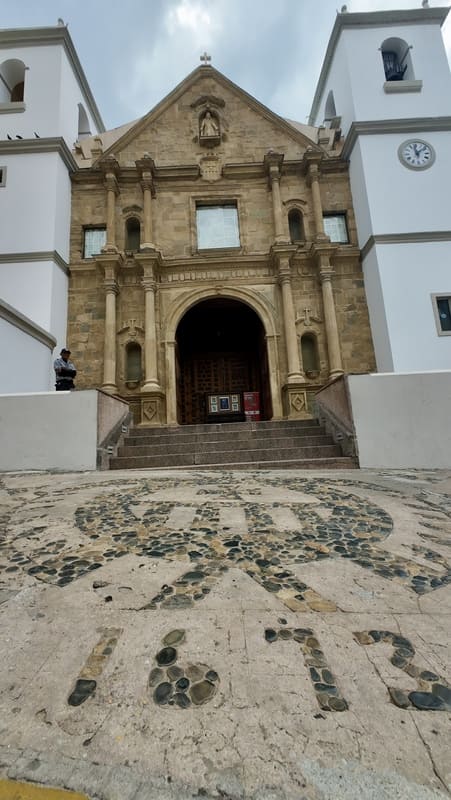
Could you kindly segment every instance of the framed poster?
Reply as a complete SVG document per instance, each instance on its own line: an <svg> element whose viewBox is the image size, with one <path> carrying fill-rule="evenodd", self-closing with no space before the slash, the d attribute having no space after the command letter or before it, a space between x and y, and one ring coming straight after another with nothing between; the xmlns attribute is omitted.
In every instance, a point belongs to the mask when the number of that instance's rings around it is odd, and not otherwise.
<svg viewBox="0 0 451 800"><path fill-rule="evenodd" d="M228 395L222 395L224 396L219 396L219 405L220 411L224 412L226 411L230 411L230 396Z"/></svg>

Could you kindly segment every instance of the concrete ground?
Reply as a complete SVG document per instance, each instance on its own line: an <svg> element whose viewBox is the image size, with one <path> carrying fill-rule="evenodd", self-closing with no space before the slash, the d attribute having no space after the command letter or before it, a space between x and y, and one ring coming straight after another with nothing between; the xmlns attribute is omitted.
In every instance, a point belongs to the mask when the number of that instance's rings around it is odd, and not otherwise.
<svg viewBox="0 0 451 800"><path fill-rule="evenodd" d="M104 800L182 800L207 796L232 800L376 800L450 798L451 790L451 472L330 471L321 473L294 471L215 472L166 470L71 474L6 474L0 480L0 780L0 798L24 797L15 780L56 787Z"/></svg>

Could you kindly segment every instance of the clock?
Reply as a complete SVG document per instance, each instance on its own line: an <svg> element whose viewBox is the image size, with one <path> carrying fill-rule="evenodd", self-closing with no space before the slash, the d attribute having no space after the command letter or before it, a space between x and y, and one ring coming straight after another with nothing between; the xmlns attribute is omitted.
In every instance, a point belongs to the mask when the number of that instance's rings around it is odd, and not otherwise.
<svg viewBox="0 0 451 800"><path fill-rule="evenodd" d="M426 141L418 139L411 139L402 143L398 149L398 156L402 164L408 168L414 170L423 170L431 166L435 160L435 152L433 147Z"/></svg>

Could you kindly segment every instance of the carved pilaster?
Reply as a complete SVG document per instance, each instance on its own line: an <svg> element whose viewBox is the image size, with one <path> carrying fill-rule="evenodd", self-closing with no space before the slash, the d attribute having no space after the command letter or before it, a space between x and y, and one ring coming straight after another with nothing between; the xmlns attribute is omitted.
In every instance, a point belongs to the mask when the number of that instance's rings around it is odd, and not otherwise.
<svg viewBox="0 0 451 800"><path fill-rule="evenodd" d="M272 192L273 216L274 220L275 242L280 243L287 241L284 222L280 189L281 171L284 155L269 150L265 156L264 163L266 168L268 179L268 183Z"/></svg>
<svg viewBox="0 0 451 800"><path fill-rule="evenodd" d="M324 232L323 211L319 184L320 172L320 164L324 154L311 150L307 150L304 155L304 159L307 175L307 181L312 193L312 200L315 224L315 229L316 233L315 238L320 241L330 241Z"/></svg>
<svg viewBox="0 0 451 800"><path fill-rule="evenodd" d="M143 193L143 241L140 246L140 250L143 252L155 250L155 245L153 242L153 232L152 199L156 194L154 181L155 165L153 159L146 153L143 158L136 161L136 165L141 177L141 186Z"/></svg>
<svg viewBox="0 0 451 800"><path fill-rule="evenodd" d="M335 304L333 292L332 279L334 271L329 259L335 250L331 246L319 248L314 246L313 249L319 270L319 276L321 283L324 312L324 319L326 332L329 363L329 377L334 378L344 373L343 367Z"/></svg>
<svg viewBox="0 0 451 800"><path fill-rule="evenodd" d="M305 378L301 369L299 348L296 330L295 315L292 292L291 279L291 272L289 256L289 252L286 248L277 250L273 248L273 257L277 266L279 284L281 288L282 300L283 318L287 355L288 371L287 384L300 384L305 383Z"/></svg>
<svg viewBox="0 0 451 800"><path fill-rule="evenodd" d="M100 162L99 166L103 173L104 177L104 185L106 189L107 199L107 218L106 243L102 251L104 253L117 253L116 238L116 198L119 193L119 189L118 178L120 170L119 165L113 154Z"/></svg>
<svg viewBox="0 0 451 800"><path fill-rule="evenodd" d="M117 272L121 260L118 256L114 258L105 255L97 256L97 264L102 269L104 278L103 284L105 292L105 313L104 346L103 380L102 389L115 395L118 391L116 381L116 330L117 326L116 317L116 297L118 293Z"/></svg>
<svg viewBox="0 0 451 800"><path fill-rule="evenodd" d="M135 260L142 265L143 271L142 284L145 294L145 338L144 342L145 352L145 382L141 389L142 394L157 393L162 393L158 375L158 338L156 324L156 318L155 307L157 287L157 272L160 261L160 254L155 251L153 255L141 253L137 255Z"/></svg>

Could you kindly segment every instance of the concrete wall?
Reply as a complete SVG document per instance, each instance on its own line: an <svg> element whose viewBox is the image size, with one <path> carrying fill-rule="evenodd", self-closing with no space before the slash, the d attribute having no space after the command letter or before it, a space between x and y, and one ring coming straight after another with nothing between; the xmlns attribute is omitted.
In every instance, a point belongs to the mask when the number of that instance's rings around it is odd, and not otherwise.
<svg viewBox="0 0 451 800"><path fill-rule="evenodd" d="M360 466L370 468L447 468L451 468L451 371L423 373L354 375L348 376L348 387L357 443Z"/></svg>
<svg viewBox="0 0 451 800"><path fill-rule="evenodd" d="M42 393L7 395L0 395L0 471L44 470L77 471L96 469L99 412L98 391L92 390L79 392ZM110 398L107 411L102 418L102 430L107 432L108 423L118 419L119 411L113 412L114 398ZM116 401L120 409L120 413L124 413L124 402Z"/></svg>

